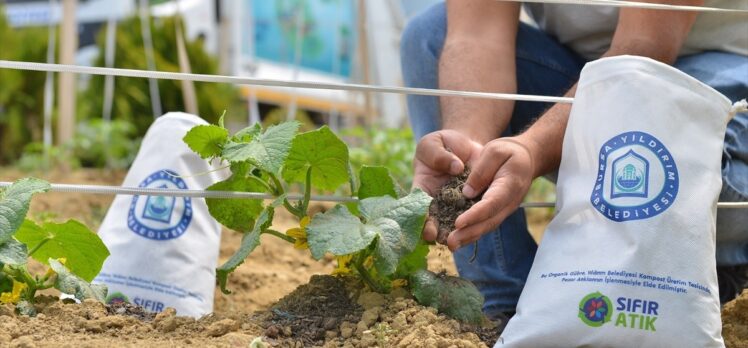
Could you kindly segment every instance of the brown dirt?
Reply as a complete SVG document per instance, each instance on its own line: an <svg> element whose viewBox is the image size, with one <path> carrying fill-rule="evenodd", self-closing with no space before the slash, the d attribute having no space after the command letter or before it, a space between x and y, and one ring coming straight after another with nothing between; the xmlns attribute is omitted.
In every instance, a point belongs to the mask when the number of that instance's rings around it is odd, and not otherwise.
<svg viewBox="0 0 748 348"><path fill-rule="evenodd" d="M91 301L75 304L58 301L53 297L41 297L36 307L40 315L34 318L17 316L9 305L0 306L0 347L181 347L185 346L214 347L248 347L258 336L267 344L286 347L306 347L324 330L325 347L361 347L384 346L411 347L483 347L495 340L493 328L477 328L462 324L438 314L433 309L418 306L405 291L397 290L386 296L348 288L345 297L339 282L333 287L329 277L310 277L315 274L329 274L333 267L332 260L314 261L308 253L290 248L283 242L274 238L264 238L256 253L230 277L229 288L236 291L231 295L215 294L215 313L198 320L178 316L171 310L154 317L133 306L106 306ZM30 216L65 220L71 218L79 219L95 230L100 224L113 197L105 195L88 195L64 193L47 193L34 197ZM748 291L723 308L723 334L727 347L748 348ZM125 176L122 171L80 170L72 172L55 171L34 175L55 182L119 185ZM436 246L429 256L429 268L435 271L445 270L450 274L456 273L450 252L443 246ZM225 261L238 247L241 235L224 229L219 263ZM298 224L290 215L280 213L276 216L274 229L283 231ZM11 181L28 175L9 168L0 168L0 181ZM539 240L544 226L542 222L531 225L534 237ZM334 298L348 299L334 308L325 302ZM316 209L321 210L331 206L319 205ZM319 323L318 316L329 315ZM311 282L309 286L299 286Z"/></svg>
<svg viewBox="0 0 748 348"><path fill-rule="evenodd" d="M308 252L289 248L286 242L270 236L263 236L262 244L249 259L229 277L228 288L234 292L229 296L216 291L213 314L198 321L166 313L154 322L142 321L121 313L121 308L112 307L108 309L111 318L91 324L82 324L82 320L91 321L93 317L79 305L55 304L38 318L16 317L8 307L0 307L0 346L37 347L97 347L101 346L122 347L176 347L188 345L219 347L247 346L253 338L264 335L266 328L253 312L267 309L283 297L309 281L312 274L330 274L334 265L333 259L313 260ZM34 196L29 215L33 219L48 218L60 221L77 218L94 230L98 228L113 198L107 195L88 195L72 193L47 193ZM24 173L11 168L0 168L0 181L12 181L30 175L58 183L81 183L103 185L120 185L126 173L120 171L94 170L61 171L57 170L43 173ZM436 246L428 257L431 270L457 274L450 253L444 246ZM219 263L223 263L239 248L241 234L223 229ZM275 217L273 229L281 231L297 226L298 222L283 210L279 210ZM432 311L408 302L405 306L412 312L419 310ZM343 330L336 328L340 335L353 325L354 334L357 322L351 319ZM311 209L321 211L333 205L319 204ZM32 271L40 271L42 266L32 265ZM350 335L361 340L364 333ZM88 325L96 328L89 330L79 325ZM213 337L208 334L217 335L225 330L227 334ZM389 342L399 341L390 334ZM110 322L127 323L120 327ZM130 314L135 309L129 308L124 314ZM356 346L365 346L359 342Z"/></svg>
<svg viewBox="0 0 748 348"><path fill-rule="evenodd" d="M723 328L722 333L727 347L736 348L748 348L748 291L744 291L738 298L726 304L723 308L722 312Z"/></svg>
<svg viewBox="0 0 748 348"><path fill-rule="evenodd" d="M455 228L455 221L459 215L466 211L480 200L480 196L472 199L468 199L461 193L469 174L469 169L462 174L451 178L442 188L433 200L429 209L429 214L437 226L437 242L446 246L448 236Z"/></svg>

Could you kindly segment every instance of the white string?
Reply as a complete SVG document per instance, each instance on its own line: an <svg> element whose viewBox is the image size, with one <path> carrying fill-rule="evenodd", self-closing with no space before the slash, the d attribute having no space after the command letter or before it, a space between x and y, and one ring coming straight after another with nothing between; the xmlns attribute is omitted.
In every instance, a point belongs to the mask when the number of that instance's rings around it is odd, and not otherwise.
<svg viewBox="0 0 748 348"><path fill-rule="evenodd" d="M499 1L513 2L534 3L565 4L576 5L601 6L625 8L635 8L659 10L693 11L700 12L714 12L723 13L748 14L748 10L708 7L681 5L676 5L653 3L647 3L635 1L611 0L496 0ZM734 0L737 1L745 1L743 0Z"/></svg>
<svg viewBox="0 0 748 348"><path fill-rule="evenodd" d="M333 90L340 90L435 96L445 96L502 100L513 100L535 102L560 103L572 103L575 98L517 94L447 90L391 86L383 86L359 84L337 83L326 83L302 81L293 81L231 76L157 71L115 68L95 67L15 61L0 60L0 68L36 71L69 72L96 75L107 75L158 79L240 84L259 86L263 86Z"/></svg>
<svg viewBox="0 0 748 348"><path fill-rule="evenodd" d="M159 196L182 197L204 198L227 199L260 199L267 200L277 198L267 193L252 192L190 190L112 186L96 185L62 184L52 183L50 192L77 193L95 194L116 195L142 195ZM313 201L332 202L357 202L358 198L354 197L350 197L326 195L312 195L309 199ZM718 202L717 207L724 209L748 209L748 202ZM555 202L526 202L519 205L524 208L550 208L555 207ZM292 193L287 195L288 200L301 200L304 195L296 193ZM0 182L0 188L4 188L10 186L13 182Z"/></svg>

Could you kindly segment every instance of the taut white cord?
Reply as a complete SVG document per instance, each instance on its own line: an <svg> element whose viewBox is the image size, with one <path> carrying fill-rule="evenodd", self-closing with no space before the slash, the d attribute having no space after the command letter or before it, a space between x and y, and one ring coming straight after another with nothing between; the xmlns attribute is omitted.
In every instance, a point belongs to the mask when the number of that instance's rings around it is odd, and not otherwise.
<svg viewBox="0 0 748 348"><path fill-rule="evenodd" d="M123 195L144 195L159 196L208 198L225 199L274 199L275 197L266 193L250 192L217 191L195 190L163 189L157 188L127 187L95 185L65 184L59 184L53 183L49 192L85 193L90 194ZM349 197L325 195L313 195L309 198L313 201L338 202L355 202L359 199L355 197ZM739 208L748 209L748 202L718 202L718 208L729 209L735 209ZM528 208L551 208L555 206L555 202L526 202L521 204L521 207ZM293 200L299 200L303 198L302 194L287 194L288 199ZM11 186L12 182L0 182L0 188Z"/></svg>
<svg viewBox="0 0 748 348"><path fill-rule="evenodd" d="M649 3L634 1L612 0L496 0L499 1L534 3L564 4L576 5L599 6L626 8L635 8L659 10L693 11L698 12L714 12L723 13L748 14L748 10L721 8L681 5L677 5L653 3ZM736 1L745 1L743 0L733 0Z"/></svg>
<svg viewBox="0 0 748 348"><path fill-rule="evenodd" d="M249 85L330 90L341 90L434 96L451 96L456 97L527 101L534 102L563 103L573 103L574 98L546 96L499 93L460 91L389 86L382 86L358 84L310 82L302 81L292 81L272 79L264 79L232 76L169 72L128 69L81 66L0 60L0 68L36 71L69 72L96 75L148 78L172 80L187 80L194 81L239 84Z"/></svg>

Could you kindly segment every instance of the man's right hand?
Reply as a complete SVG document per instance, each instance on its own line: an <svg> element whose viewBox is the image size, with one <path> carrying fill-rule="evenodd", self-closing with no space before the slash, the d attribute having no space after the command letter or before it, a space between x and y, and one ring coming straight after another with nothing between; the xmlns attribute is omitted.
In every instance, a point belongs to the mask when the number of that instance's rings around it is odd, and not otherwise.
<svg viewBox="0 0 748 348"><path fill-rule="evenodd" d="M414 162L414 179L413 186L420 188L430 195L435 196L443 185L453 176L461 174L467 165L478 159L483 148L481 144L472 140L467 136L455 130L441 130L426 135L418 142ZM430 217L426 223L423 233L423 238L428 241L435 241L437 234L437 227Z"/></svg>

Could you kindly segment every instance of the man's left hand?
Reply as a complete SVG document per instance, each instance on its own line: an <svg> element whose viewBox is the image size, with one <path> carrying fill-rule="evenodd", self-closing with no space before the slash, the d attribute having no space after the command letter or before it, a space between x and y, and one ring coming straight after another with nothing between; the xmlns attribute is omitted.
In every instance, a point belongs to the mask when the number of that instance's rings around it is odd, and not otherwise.
<svg viewBox="0 0 748 348"><path fill-rule="evenodd" d="M479 157L472 165L470 174L463 189L463 194L468 198L474 198L484 192L481 200L458 217L455 222L455 231L449 235L447 244L452 251L477 240L484 234L494 229L507 217L517 209L528 191L535 174L530 148L516 138L500 138L487 143L484 147Z"/></svg>

